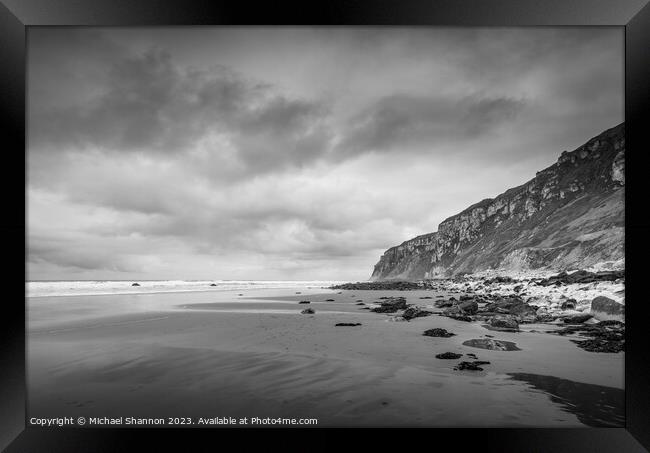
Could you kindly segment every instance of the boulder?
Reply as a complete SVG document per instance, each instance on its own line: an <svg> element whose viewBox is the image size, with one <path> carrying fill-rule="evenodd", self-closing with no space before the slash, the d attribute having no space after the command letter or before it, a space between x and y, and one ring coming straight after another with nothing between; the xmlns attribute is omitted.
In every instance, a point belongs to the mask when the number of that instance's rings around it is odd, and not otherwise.
<svg viewBox="0 0 650 453"><path fill-rule="evenodd" d="M476 314L478 310L478 303L473 300L464 300L466 301L462 301L457 305L464 314L470 314L468 315Z"/></svg>
<svg viewBox="0 0 650 453"><path fill-rule="evenodd" d="M597 319L601 321L610 320L624 321L625 309L624 305L604 296L598 296L591 301L591 314Z"/></svg>
<svg viewBox="0 0 650 453"><path fill-rule="evenodd" d="M577 301L574 299L569 299L567 300L562 302L560 306L561 310L575 310L575 309L577 305Z"/></svg>
<svg viewBox="0 0 650 453"><path fill-rule="evenodd" d="M491 327L500 330L513 331L517 331L519 330L518 326L519 324L513 315L496 315L490 319L489 324Z"/></svg>
<svg viewBox="0 0 650 453"><path fill-rule="evenodd" d="M570 315L565 317L564 319L564 323L573 324L580 324L594 317L590 314L577 314L575 315Z"/></svg>

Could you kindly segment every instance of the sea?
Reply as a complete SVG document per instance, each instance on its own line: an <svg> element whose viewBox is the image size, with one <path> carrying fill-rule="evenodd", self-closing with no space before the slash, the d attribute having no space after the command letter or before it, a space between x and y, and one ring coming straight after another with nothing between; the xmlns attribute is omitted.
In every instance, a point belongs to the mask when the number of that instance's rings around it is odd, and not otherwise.
<svg viewBox="0 0 650 453"><path fill-rule="evenodd" d="M308 281L292 280L271 281L267 280L117 280L44 281L26 281L26 296L30 298L64 296L118 295L193 292L227 291L269 289L303 289L326 288L332 285L345 283L341 281L330 281L312 280Z"/></svg>

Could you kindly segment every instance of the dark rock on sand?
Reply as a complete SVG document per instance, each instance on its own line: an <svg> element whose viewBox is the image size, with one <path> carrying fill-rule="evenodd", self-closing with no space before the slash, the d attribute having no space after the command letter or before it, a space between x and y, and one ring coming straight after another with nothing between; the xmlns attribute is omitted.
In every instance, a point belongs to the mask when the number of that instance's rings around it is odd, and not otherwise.
<svg viewBox="0 0 650 453"><path fill-rule="evenodd" d="M301 314L315 314L315 310L311 308L307 308L307 309L301 311Z"/></svg>
<svg viewBox="0 0 650 453"><path fill-rule="evenodd" d="M139 283L134 283L130 286L137 287L141 286L140 285Z"/></svg>
<svg viewBox="0 0 650 453"><path fill-rule="evenodd" d="M446 353L437 354L435 357L439 359L457 359L463 356L461 354L450 352L444 352Z"/></svg>
<svg viewBox="0 0 650 453"><path fill-rule="evenodd" d="M625 350L625 324L621 322L613 320L608 321L603 321L597 324L585 324L570 326L554 331L549 331L546 333L554 333L559 335L578 334L583 336L590 337L590 339L584 340L570 340L579 347L588 351L593 352L616 353Z"/></svg>
<svg viewBox="0 0 650 453"><path fill-rule="evenodd" d="M593 317L591 314L586 314L582 314L572 315L568 316L563 319L564 323L571 324L580 324L585 322Z"/></svg>
<svg viewBox="0 0 650 453"><path fill-rule="evenodd" d="M613 300L603 296L600 296L593 299L591 303L591 313L596 319L603 320L617 320L624 321L625 306Z"/></svg>
<svg viewBox="0 0 650 453"><path fill-rule="evenodd" d="M449 337L457 335L455 334L447 331L447 330L440 328L435 328L424 331L423 334L424 336L448 338Z"/></svg>
<svg viewBox="0 0 650 453"><path fill-rule="evenodd" d="M338 323L334 325L337 326L360 326L363 324L359 323Z"/></svg>
<svg viewBox="0 0 650 453"><path fill-rule="evenodd" d="M428 316L432 314L432 312L425 310L421 309L420 307L412 306L407 308L404 312L402 316L407 320L408 320L420 317L424 317Z"/></svg>
<svg viewBox="0 0 650 453"><path fill-rule="evenodd" d="M507 341L502 340L484 339L472 339L461 343L466 346L474 347L482 349L494 350L499 351L517 351L522 349L517 347L515 343Z"/></svg>
<svg viewBox="0 0 650 453"><path fill-rule="evenodd" d="M507 331L519 331L519 325L514 316L510 315L496 315L489 320L489 326L495 329Z"/></svg>
<svg viewBox="0 0 650 453"><path fill-rule="evenodd" d="M409 290L422 289L425 284L409 281L377 281L373 282L367 282L347 283L330 287L332 289L355 290Z"/></svg>
<svg viewBox="0 0 650 453"><path fill-rule="evenodd" d="M407 308L406 301L405 297L388 297L380 302L380 307L373 308L371 311L378 313L394 313L399 310Z"/></svg>
<svg viewBox="0 0 650 453"><path fill-rule="evenodd" d="M215 287L218 285L214 283L213 283L209 285Z"/></svg>
<svg viewBox="0 0 650 453"><path fill-rule="evenodd" d="M483 369L478 365L489 364L489 362L481 361L475 361L471 362L463 361L458 364L455 368L453 369L458 370L483 371Z"/></svg>

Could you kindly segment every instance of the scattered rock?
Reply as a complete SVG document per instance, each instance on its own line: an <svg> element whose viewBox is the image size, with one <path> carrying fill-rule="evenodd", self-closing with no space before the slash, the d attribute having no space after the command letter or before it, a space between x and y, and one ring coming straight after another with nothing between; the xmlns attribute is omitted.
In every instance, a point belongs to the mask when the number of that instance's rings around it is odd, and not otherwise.
<svg viewBox="0 0 650 453"><path fill-rule="evenodd" d="M450 352L444 352L446 353L437 354L435 357L439 359L457 359L463 356L461 354Z"/></svg>
<svg viewBox="0 0 650 453"><path fill-rule="evenodd" d="M419 282L401 281L378 281L374 282L367 282L347 283L330 287L332 289L355 290L411 290L422 289L425 287L424 283Z"/></svg>
<svg viewBox="0 0 650 453"><path fill-rule="evenodd" d="M449 337L457 335L455 334L447 331L447 330L440 328L435 328L424 331L423 334L424 336L448 338Z"/></svg>
<svg viewBox="0 0 650 453"><path fill-rule="evenodd" d="M616 353L625 350L625 324L621 322L613 320L609 320L594 324L584 324L569 326L559 330L546 332L561 335L577 334L591 338L587 340L570 340L579 347L588 351L593 352Z"/></svg>
<svg viewBox="0 0 650 453"><path fill-rule="evenodd" d="M337 326L360 326L363 324L359 323L338 323L334 325Z"/></svg>
<svg viewBox="0 0 650 453"><path fill-rule="evenodd" d="M404 312L402 316L407 320L409 320L420 317L424 317L428 316L432 314L432 312L424 310L419 307L415 306L409 306Z"/></svg>
<svg viewBox="0 0 650 453"><path fill-rule="evenodd" d="M517 351L522 349L517 347L515 343L507 341L502 340L484 339L472 339L466 341L462 343L463 345L477 348L484 349L499 351Z"/></svg>
<svg viewBox="0 0 650 453"><path fill-rule="evenodd" d="M478 362L476 361L472 362L462 361L455 368L454 366L454 370L462 370L479 371L483 371L483 368L480 367Z"/></svg>
<svg viewBox="0 0 650 453"><path fill-rule="evenodd" d="M586 283L601 281L613 281L624 278L625 274L625 270L612 271L592 272L581 270L568 274L565 272L550 277L537 282L538 285L543 286L550 286L554 285L558 286L563 284Z"/></svg>
<svg viewBox="0 0 650 453"><path fill-rule="evenodd" d="M380 302L380 307L373 308L371 311L378 313L394 313L399 310L407 308L406 301L405 297L389 297L391 298L386 298Z"/></svg>

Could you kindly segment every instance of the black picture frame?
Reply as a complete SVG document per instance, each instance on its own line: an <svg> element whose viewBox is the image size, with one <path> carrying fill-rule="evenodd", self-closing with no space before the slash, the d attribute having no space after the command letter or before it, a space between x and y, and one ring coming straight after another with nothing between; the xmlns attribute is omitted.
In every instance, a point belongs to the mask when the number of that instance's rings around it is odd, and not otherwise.
<svg viewBox="0 0 650 453"><path fill-rule="evenodd" d="M224 1L191 0L2 0L0 7L0 107L3 128L5 169L1 182L5 215L1 225L5 248L7 294L2 307L4 322L0 333L0 447L9 452L131 451L139 443L152 452L164 447L189 451L213 451L226 446L224 437L229 437L241 446L264 436L267 447L286 447L299 441L300 446L367 447L367 440L377 439L385 446L416 448L415 439L435 449L442 438L463 449L477 448L483 451L572 451L643 451L650 448L650 355L645 330L649 303L642 295L650 218L645 199L647 150L646 133L650 94L650 7L647 0L355 0L332 0L317 3ZM172 429L37 428L26 426L25 331L24 288L19 283L26 270L21 264L26 244L25 198L18 195L20 183L25 187L26 111L26 26L149 26L172 25L263 25L336 25L501 26L620 26L625 28L626 214L626 294L631 301L627 307L627 341L625 361L626 428L536 429L422 429L403 433L362 431L361 435L344 442L335 437L341 430L311 428L296 430L256 430L252 436L241 429L196 430ZM354 435L359 431L343 430Z"/></svg>

